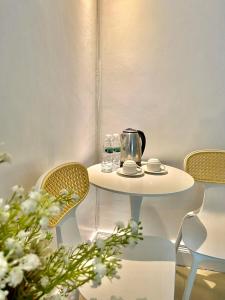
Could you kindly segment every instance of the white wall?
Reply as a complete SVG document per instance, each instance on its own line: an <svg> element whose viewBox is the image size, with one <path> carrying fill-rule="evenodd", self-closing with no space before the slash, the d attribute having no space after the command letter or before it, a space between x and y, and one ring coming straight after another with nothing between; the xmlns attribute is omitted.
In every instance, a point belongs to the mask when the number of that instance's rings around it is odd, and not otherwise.
<svg viewBox="0 0 225 300"><path fill-rule="evenodd" d="M0 184L1 196L9 194L10 187L15 184L21 184L28 188L32 186L40 175L48 169L64 161L78 161L87 165L93 163L95 159L95 86L96 2L81 0L34 0L30 1L22 0L0 0L0 7L0 141L5 141L5 146L0 150L6 150L12 154L13 158L12 165L2 165L0 171ZM85 223L85 228L92 228L94 224L95 210L95 201L91 196L79 209L79 217L81 225Z"/></svg>
<svg viewBox="0 0 225 300"><path fill-rule="evenodd" d="M204 148L225 148L225 137L224 133L225 123L225 86L224 82L225 74L225 20L224 16L225 2L221 0L193 0L187 1L173 0L169 1L157 0L117 0L113 1L101 0L101 56L102 76L101 137L110 132L121 132L123 128L131 127L143 130L146 134L147 144L144 158L158 157L165 163L182 168L182 162L185 155L193 150ZM165 227L168 232L168 236L173 237L172 233L186 211L191 208L200 205L200 200L195 200L190 194L186 200L179 195L168 202L146 202L143 208L143 213L147 222L145 226L154 232L162 232ZM109 227L110 218L106 221L109 211L113 219L120 217L124 218L125 214L118 214L118 210L123 211L120 205L124 206L119 200L116 206L111 199L112 195L106 194L101 196L100 209L100 228ZM149 222L146 214L149 209ZM153 207L150 213L149 206Z"/></svg>

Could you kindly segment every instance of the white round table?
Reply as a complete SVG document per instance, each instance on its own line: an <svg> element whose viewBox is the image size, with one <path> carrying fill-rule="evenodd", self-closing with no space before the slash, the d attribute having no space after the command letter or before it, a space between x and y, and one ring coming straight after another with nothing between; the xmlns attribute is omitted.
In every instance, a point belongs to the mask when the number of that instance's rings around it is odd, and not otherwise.
<svg viewBox="0 0 225 300"><path fill-rule="evenodd" d="M166 166L167 174L154 174L144 173L144 175L140 177L129 177L118 175L116 171L109 173L105 173L101 172L101 164L97 164L88 168L89 179L91 184L97 187L111 192L127 194L130 196L131 218L139 222L140 209L142 201L143 196L159 196L182 192L191 188L194 184L194 179L187 173L182 170L170 166Z"/></svg>

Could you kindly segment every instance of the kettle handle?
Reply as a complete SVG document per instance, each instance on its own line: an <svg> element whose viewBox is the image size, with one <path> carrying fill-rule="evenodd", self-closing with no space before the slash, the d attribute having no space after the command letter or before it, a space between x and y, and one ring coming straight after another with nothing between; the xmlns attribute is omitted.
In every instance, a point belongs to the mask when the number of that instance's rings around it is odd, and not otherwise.
<svg viewBox="0 0 225 300"><path fill-rule="evenodd" d="M144 132L143 132L139 130L137 130L138 133L142 141L141 152L142 150L142 155L143 155L145 148L146 142L146 138Z"/></svg>

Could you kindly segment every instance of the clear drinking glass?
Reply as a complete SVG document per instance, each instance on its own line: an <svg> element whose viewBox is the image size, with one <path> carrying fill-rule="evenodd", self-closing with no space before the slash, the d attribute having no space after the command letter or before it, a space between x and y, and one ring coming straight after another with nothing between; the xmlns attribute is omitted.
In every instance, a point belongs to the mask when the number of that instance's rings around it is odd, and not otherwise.
<svg viewBox="0 0 225 300"><path fill-rule="evenodd" d="M112 136L111 134L107 134L105 137L103 145L102 160L101 167L101 171L107 173L112 172L113 168L113 151L112 140Z"/></svg>
<svg viewBox="0 0 225 300"><path fill-rule="evenodd" d="M120 166L120 148L121 150L120 138L119 134L115 133L116 134L113 134L112 144L113 148L113 170L117 170Z"/></svg>

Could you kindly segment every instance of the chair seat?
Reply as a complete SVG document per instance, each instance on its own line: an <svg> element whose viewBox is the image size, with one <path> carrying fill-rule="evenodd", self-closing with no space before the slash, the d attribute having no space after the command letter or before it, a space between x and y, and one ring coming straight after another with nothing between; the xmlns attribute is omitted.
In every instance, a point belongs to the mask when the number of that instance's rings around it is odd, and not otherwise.
<svg viewBox="0 0 225 300"><path fill-rule="evenodd" d="M183 240L186 246L192 251L209 257L213 257L219 259L225 259L225 235L219 234L224 227L225 229L225 217L222 213L216 215L208 213L206 214L202 213L192 217L185 218L182 227L182 234Z"/></svg>
<svg viewBox="0 0 225 300"><path fill-rule="evenodd" d="M148 300L174 300L175 266L175 246L169 241L156 237L144 238L144 241L131 250L127 250L123 256L127 258L122 259L122 267L118 273L121 279L113 279L111 282L108 278L104 278L100 287L92 289L91 284L87 284L81 287L79 290L83 297L87 300L93 299L100 300L112 300L111 297L114 296L119 300L135 300L139 299Z"/></svg>

